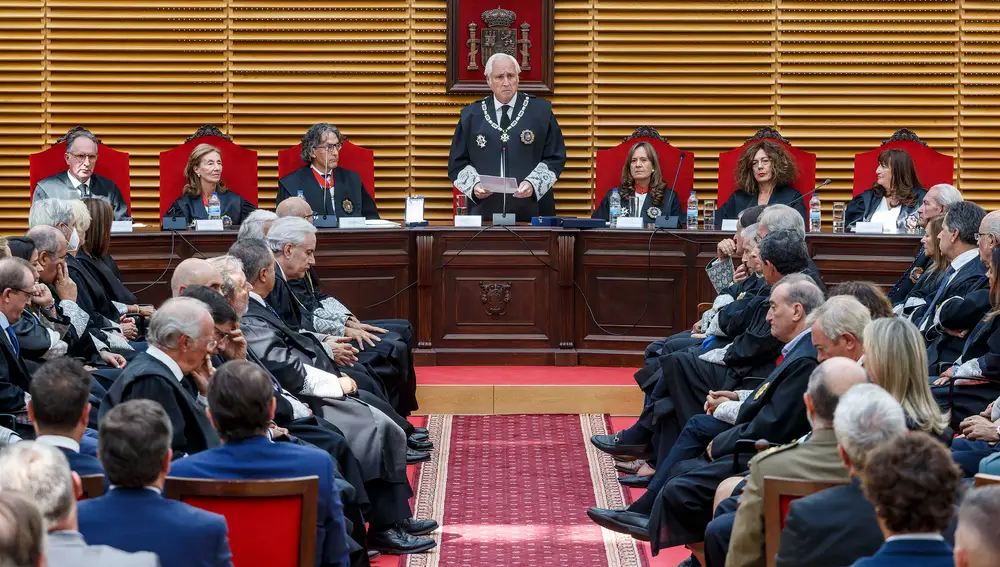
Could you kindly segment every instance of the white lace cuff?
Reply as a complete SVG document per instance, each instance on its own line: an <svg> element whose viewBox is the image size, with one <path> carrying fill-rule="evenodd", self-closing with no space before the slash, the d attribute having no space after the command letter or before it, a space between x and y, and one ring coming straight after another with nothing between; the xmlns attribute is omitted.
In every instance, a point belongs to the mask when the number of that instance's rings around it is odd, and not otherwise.
<svg viewBox="0 0 1000 567"><path fill-rule="evenodd" d="M480 183L480 176L477 170L472 165L468 165L459 172L454 183L455 187L469 198L474 199L473 191L476 185Z"/></svg>
<svg viewBox="0 0 1000 567"><path fill-rule="evenodd" d="M282 396L291 404L293 411L293 419L300 419L308 417L311 415L309 408L296 398L286 391L282 390Z"/></svg>
<svg viewBox="0 0 1000 567"><path fill-rule="evenodd" d="M117 332L107 332L108 342L112 349L125 350L134 350L125 337Z"/></svg>
<svg viewBox="0 0 1000 567"><path fill-rule="evenodd" d="M309 395L322 398L343 398L344 392L337 376L314 367L308 365L304 365L306 373L304 384L303 392Z"/></svg>
<svg viewBox="0 0 1000 567"><path fill-rule="evenodd" d="M120 315L124 315L128 314L128 305L114 301L112 301L114 306Z"/></svg>
<svg viewBox="0 0 1000 567"><path fill-rule="evenodd" d="M724 358L730 345L726 345L726 347L714 349L700 355L698 359L717 365L724 366Z"/></svg>
<svg viewBox="0 0 1000 567"><path fill-rule="evenodd" d="M739 401L745 401L754 392L751 390L739 390L735 392L738 396L739 397Z"/></svg>
<svg viewBox="0 0 1000 567"><path fill-rule="evenodd" d="M549 168L544 162L540 162L525 178L533 187L536 195L538 199L545 195L553 186L557 179L556 175Z"/></svg>
<svg viewBox="0 0 1000 567"><path fill-rule="evenodd" d="M110 347L105 343L92 334L90 336L98 352L101 352L106 350L110 350Z"/></svg>
<svg viewBox="0 0 1000 567"><path fill-rule="evenodd" d="M83 337L89 321L89 315L73 301L67 300L61 300L59 306L63 312L70 320L73 327L79 336Z"/></svg>
<svg viewBox="0 0 1000 567"><path fill-rule="evenodd" d="M712 415L720 421L730 424L735 424L742 402L734 401L730 400L725 402L718 406Z"/></svg>
<svg viewBox="0 0 1000 567"><path fill-rule="evenodd" d="M50 347L43 355L44 360L50 360L65 355L68 349L68 345L57 336L54 343Z"/></svg>
<svg viewBox="0 0 1000 567"><path fill-rule="evenodd" d="M973 359L960 365L955 371L954 378L978 378L983 376L981 368L978 359Z"/></svg>

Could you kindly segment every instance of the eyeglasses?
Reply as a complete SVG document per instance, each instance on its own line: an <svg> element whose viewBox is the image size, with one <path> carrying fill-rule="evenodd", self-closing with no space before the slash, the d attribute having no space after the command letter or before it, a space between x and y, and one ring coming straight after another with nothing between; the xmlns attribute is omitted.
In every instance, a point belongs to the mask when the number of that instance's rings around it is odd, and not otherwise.
<svg viewBox="0 0 1000 567"><path fill-rule="evenodd" d="M30 298L36 295L36 292L33 290L30 291L17 288L7 288L15 292L19 292Z"/></svg>
<svg viewBox="0 0 1000 567"><path fill-rule="evenodd" d="M335 150L339 152L343 147L343 143L333 144L323 145L319 146L319 148L329 152Z"/></svg>
<svg viewBox="0 0 1000 567"><path fill-rule="evenodd" d="M996 236L991 233L976 233L975 238L977 243L980 243L981 239L987 239L988 237L992 237L996 240Z"/></svg>
<svg viewBox="0 0 1000 567"><path fill-rule="evenodd" d="M217 344L221 344L231 339L231 334L222 330L216 327L214 329L216 333L223 338L217 340Z"/></svg>
<svg viewBox="0 0 1000 567"><path fill-rule="evenodd" d="M89 154L69 153L70 157L76 161L81 162L85 162L87 161L96 162L98 158L98 154Z"/></svg>
<svg viewBox="0 0 1000 567"><path fill-rule="evenodd" d="M754 167L765 167L771 165L772 161L770 158L764 158L764 159L752 161L751 164Z"/></svg>

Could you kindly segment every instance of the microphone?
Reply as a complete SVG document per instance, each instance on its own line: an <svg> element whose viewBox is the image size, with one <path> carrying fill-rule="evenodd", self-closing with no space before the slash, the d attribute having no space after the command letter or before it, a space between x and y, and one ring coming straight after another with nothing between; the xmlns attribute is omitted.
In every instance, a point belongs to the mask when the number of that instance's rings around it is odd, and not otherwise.
<svg viewBox="0 0 1000 567"><path fill-rule="evenodd" d="M660 228L675 229L679 228L679 218L676 216L670 216L670 208L671 202L676 192L676 186L686 153L681 150L679 160L673 181L673 183L670 188L670 193L662 211L660 216L657 217L655 223L656 228Z"/></svg>
<svg viewBox="0 0 1000 567"><path fill-rule="evenodd" d="M809 196L815 193L820 189L832 183L832 179L826 179L825 181L815 187L814 189L802 194L790 201L787 205L790 206L795 203L803 199L807 196Z"/></svg>

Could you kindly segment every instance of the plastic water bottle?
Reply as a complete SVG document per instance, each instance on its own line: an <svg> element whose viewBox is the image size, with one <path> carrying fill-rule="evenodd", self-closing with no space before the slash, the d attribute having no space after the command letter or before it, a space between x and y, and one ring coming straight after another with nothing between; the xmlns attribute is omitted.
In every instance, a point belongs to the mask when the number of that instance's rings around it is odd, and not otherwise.
<svg viewBox="0 0 1000 567"><path fill-rule="evenodd" d="M209 220L217 220L221 218L221 207L217 192L213 192L211 197L208 203L208 214Z"/></svg>
<svg viewBox="0 0 1000 567"><path fill-rule="evenodd" d="M687 208L687 230L698 230L698 200L695 191L691 191L688 201Z"/></svg>
<svg viewBox="0 0 1000 567"><path fill-rule="evenodd" d="M618 219L621 215L622 210L621 207L621 197L618 188L613 188L609 197L609 213L610 227L615 228L617 224Z"/></svg>
<svg viewBox="0 0 1000 567"><path fill-rule="evenodd" d="M809 232L814 232L819 233L821 230L821 202L817 195L814 193L811 198L809 204Z"/></svg>
<svg viewBox="0 0 1000 567"><path fill-rule="evenodd" d="M304 191L302 190L298 190L297 193L297 197L304 200Z"/></svg>

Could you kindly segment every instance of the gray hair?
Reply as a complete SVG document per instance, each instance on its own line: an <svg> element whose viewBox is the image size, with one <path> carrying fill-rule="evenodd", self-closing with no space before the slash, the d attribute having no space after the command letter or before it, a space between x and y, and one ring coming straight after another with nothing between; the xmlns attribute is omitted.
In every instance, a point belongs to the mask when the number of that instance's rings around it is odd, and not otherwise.
<svg viewBox="0 0 1000 567"><path fill-rule="evenodd" d="M307 234L316 232L317 230L313 224L301 217L281 217L275 220L267 234L267 242L270 248L274 252L280 252L286 244L291 244L294 246L300 246L305 240Z"/></svg>
<svg viewBox="0 0 1000 567"><path fill-rule="evenodd" d="M958 515L958 530L970 530L975 536L976 541L972 545L984 552L992 558L991 564L997 564L1000 560L1000 533L996 519L1000 514L1000 486L990 485L971 489L967 492L962 502Z"/></svg>
<svg viewBox="0 0 1000 567"><path fill-rule="evenodd" d="M936 199L939 205L946 208L958 202L964 201L961 193L957 188L950 184L936 184L928 190L937 190L938 192Z"/></svg>
<svg viewBox="0 0 1000 567"><path fill-rule="evenodd" d="M44 199L42 200L37 200L31 205L29 213L29 228L43 225L56 227L60 224L71 226L74 217L72 205L67 201L59 199Z"/></svg>
<svg viewBox="0 0 1000 567"><path fill-rule="evenodd" d="M335 134L341 143L345 140L337 127L325 122L312 125L303 136L301 140L301 151L300 156L303 162L308 164L312 161L311 154L322 142L323 138L326 134L331 132Z"/></svg>
<svg viewBox="0 0 1000 567"><path fill-rule="evenodd" d="M758 225L759 224L755 223L748 226L741 231L741 235L745 242L755 241L758 231Z"/></svg>
<svg viewBox="0 0 1000 567"><path fill-rule="evenodd" d="M179 339L184 335L194 340L200 339L203 318L211 318L211 314L207 305L199 300L187 297L179 297L166 300L157 310L151 319L147 330L147 343L162 349L172 349L177 347Z"/></svg>
<svg viewBox="0 0 1000 567"><path fill-rule="evenodd" d="M277 214L271 211L261 209L257 209L250 213L242 222L238 231L237 240L250 239L262 239L266 237L265 224L272 222L278 218Z"/></svg>
<svg viewBox="0 0 1000 567"><path fill-rule="evenodd" d="M758 219L758 224L766 226L769 232L784 230L795 231L801 238L805 239L805 225L804 220L801 214L793 208L786 205L777 204L767 206L761 213Z"/></svg>
<svg viewBox="0 0 1000 567"><path fill-rule="evenodd" d="M261 239L247 239L238 241L231 246L229 250L229 255L233 256L241 261L247 282L252 283L257 281L261 271L273 265L275 262L274 256L265 240Z"/></svg>
<svg viewBox="0 0 1000 567"><path fill-rule="evenodd" d="M992 211L985 216L981 224L982 232L994 235L999 243L1000 241L1000 211Z"/></svg>
<svg viewBox="0 0 1000 567"><path fill-rule="evenodd" d="M64 243L66 239L59 230L49 225L41 225L30 229L25 235L32 239L36 249L39 253L46 252L54 256L58 254L60 246L60 237Z"/></svg>
<svg viewBox="0 0 1000 567"><path fill-rule="evenodd" d="M822 305L824 300L823 293L815 283L813 279L807 275L799 273L794 273L785 276L776 283L772 289L775 290L782 285L786 285L787 300L789 304L801 304L805 313L809 314Z"/></svg>
<svg viewBox="0 0 1000 567"><path fill-rule="evenodd" d="M986 215L986 211L982 207L975 203L970 201L962 201L949 207L945 220L948 229L958 232L960 240L969 245L976 245L976 235L983 219Z"/></svg>
<svg viewBox="0 0 1000 567"><path fill-rule="evenodd" d="M33 273L31 267L26 260L16 257L0 259L0 294L7 289L14 289L23 290L25 287L34 283Z"/></svg>
<svg viewBox="0 0 1000 567"><path fill-rule="evenodd" d="M85 128L81 127L75 127L67 133L65 137L66 147L66 152L69 153L75 141L80 138L85 138L91 140L96 145L100 145L101 143L99 139L91 132Z"/></svg>
<svg viewBox="0 0 1000 567"><path fill-rule="evenodd" d="M520 75L521 68L516 58L506 53L496 52L487 60L484 71L484 75L489 79L492 75L493 67L495 62L500 59L506 59L510 61L514 64L516 74Z"/></svg>
<svg viewBox="0 0 1000 567"><path fill-rule="evenodd" d="M31 441L22 441L4 448L0 455L0 491L19 491L31 497L39 507L48 529L70 515L75 505L74 489L69 462L61 450L55 447Z"/></svg>
<svg viewBox="0 0 1000 567"><path fill-rule="evenodd" d="M866 383L853 386L841 397L834 415L834 430L839 445L843 448L855 470L862 470L870 452L880 445L906 433L907 429L904 412L900 404L886 391L877 385Z"/></svg>
<svg viewBox="0 0 1000 567"><path fill-rule="evenodd" d="M223 283L222 288L223 295L228 299L233 299L236 289L236 285L232 277L233 273L243 273L243 265L239 258L229 255L215 257L208 260L211 265L217 269L221 277Z"/></svg>
<svg viewBox="0 0 1000 567"><path fill-rule="evenodd" d="M840 295L831 297L815 311L810 314L807 324L811 326L818 321L820 329L829 340L836 341L842 334L849 334L855 337L859 342L863 342L864 329L871 321L871 315L869 309L853 296L847 295Z"/></svg>
<svg viewBox="0 0 1000 567"><path fill-rule="evenodd" d="M89 210L82 200L70 200L68 202L71 207L74 219L74 226L82 237L89 228L92 220Z"/></svg>

